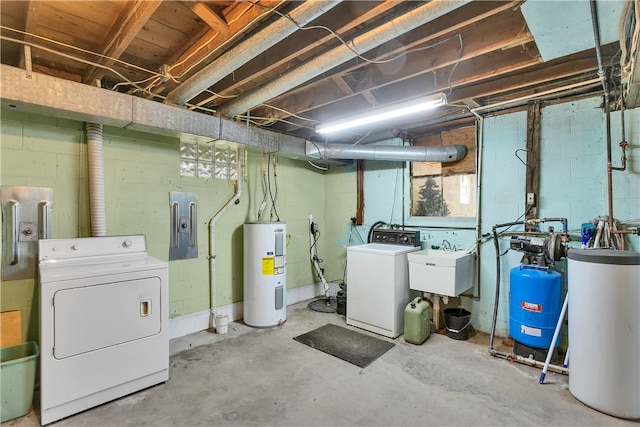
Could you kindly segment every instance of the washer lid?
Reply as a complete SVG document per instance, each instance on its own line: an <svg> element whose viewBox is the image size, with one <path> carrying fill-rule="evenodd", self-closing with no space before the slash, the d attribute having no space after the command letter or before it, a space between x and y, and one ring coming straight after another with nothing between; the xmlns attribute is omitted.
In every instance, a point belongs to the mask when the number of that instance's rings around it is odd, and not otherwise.
<svg viewBox="0 0 640 427"><path fill-rule="evenodd" d="M640 253L628 251L604 249L572 249L568 251L568 258L573 260L593 263L621 265L640 265Z"/></svg>
<svg viewBox="0 0 640 427"><path fill-rule="evenodd" d="M346 249L349 251L356 252L362 252L378 254L385 255L394 255L403 254L415 251L420 250L420 247L394 245L377 243L369 243L369 244L350 246Z"/></svg>

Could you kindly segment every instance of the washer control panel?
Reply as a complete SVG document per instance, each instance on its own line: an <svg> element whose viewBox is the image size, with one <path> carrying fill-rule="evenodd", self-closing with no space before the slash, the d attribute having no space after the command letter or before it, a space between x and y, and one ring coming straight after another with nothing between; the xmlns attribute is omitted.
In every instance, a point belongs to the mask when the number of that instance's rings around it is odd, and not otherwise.
<svg viewBox="0 0 640 427"><path fill-rule="evenodd" d="M383 230L374 230L372 236L372 243L376 243L389 244L414 247L416 246L420 246L420 231L381 229Z"/></svg>

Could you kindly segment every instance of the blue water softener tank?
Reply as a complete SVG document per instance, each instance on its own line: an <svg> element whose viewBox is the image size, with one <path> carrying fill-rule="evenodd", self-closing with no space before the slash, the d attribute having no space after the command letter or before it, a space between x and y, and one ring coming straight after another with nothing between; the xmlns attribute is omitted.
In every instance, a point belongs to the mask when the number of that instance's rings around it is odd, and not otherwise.
<svg viewBox="0 0 640 427"><path fill-rule="evenodd" d="M560 314L562 302L562 278L561 274L546 267L541 267L534 265L521 265L510 270L510 334L514 340L529 347L546 349L550 347L557 322ZM559 338L554 347L558 347Z"/></svg>

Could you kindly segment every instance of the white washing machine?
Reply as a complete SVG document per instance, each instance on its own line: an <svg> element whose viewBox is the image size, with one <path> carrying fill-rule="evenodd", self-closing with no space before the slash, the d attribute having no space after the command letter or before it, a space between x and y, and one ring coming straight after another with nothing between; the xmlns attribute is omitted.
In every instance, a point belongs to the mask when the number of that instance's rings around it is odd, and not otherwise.
<svg viewBox="0 0 640 427"><path fill-rule="evenodd" d="M347 247L347 302L346 323L393 339L404 333L404 309L412 298L412 292L409 287L409 274L407 253L419 250L419 232L392 230L374 230L372 243Z"/></svg>
<svg viewBox="0 0 640 427"><path fill-rule="evenodd" d="M40 387L41 425L47 424L125 395L168 380L169 375L168 304L168 264L147 254L144 235L39 240L40 301Z"/></svg>

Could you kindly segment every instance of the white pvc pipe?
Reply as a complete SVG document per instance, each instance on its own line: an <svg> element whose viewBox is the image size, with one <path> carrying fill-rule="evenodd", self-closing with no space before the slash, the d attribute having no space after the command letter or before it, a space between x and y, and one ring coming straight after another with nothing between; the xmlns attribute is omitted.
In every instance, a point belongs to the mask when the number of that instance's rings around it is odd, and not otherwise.
<svg viewBox="0 0 640 427"><path fill-rule="evenodd" d="M90 214L91 228L91 235L95 237L106 236L106 217L104 193L104 177L103 154L102 124L94 123L87 123L86 128L88 152L89 178Z"/></svg>
<svg viewBox="0 0 640 427"><path fill-rule="evenodd" d="M237 178L235 191L233 195L213 216L209 221L208 225L209 235L209 252L208 256L209 260L210 303L211 325L213 328L215 320L216 298L215 264L216 255L215 250L215 225L218 220L231 205L238 202L242 193L243 168L242 167L244 160L244 150L239 150L237 157Z"/></svg>
<svg viewBox="0 0 640 427"><path fill-rule="evenodd" d="M605 224L603 220L599 220L597 227L596 236L594 241L593 248L598 248L600 243L599 243L601 238L604 227Z"/></svg>
<svg viewBox="0 0 640 427"><path fill-rule="evenodd" d="M568 302L568 296L569 296L568 292L566 293L563 305L552 339L544 364L539 380L539 384L543 384L550 362L559 334L567 310Z"/></svg>

